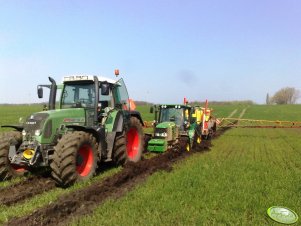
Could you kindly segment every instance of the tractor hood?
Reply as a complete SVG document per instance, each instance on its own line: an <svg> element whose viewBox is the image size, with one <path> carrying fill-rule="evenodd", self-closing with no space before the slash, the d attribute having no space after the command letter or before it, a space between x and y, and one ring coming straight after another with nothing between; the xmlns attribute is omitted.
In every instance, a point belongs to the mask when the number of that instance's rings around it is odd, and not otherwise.
<svg viewBox="0 0 301 226"><path fill-rule="evenodd" d="M163 122L161 123L160 123L156 126L154 136L155 134L155 138L164 139L170 140L172 136L173 132L176 128L176 124L173 122Z"/></svg>
<svg viewBox="0 0 301 226"><path fill-rule="evenodd" d="M163 122L158 124L157 124L156 128L163 128L161 129L167 128L174 127L177 125L173 122Z"/></svg>
<svg viewBox="0 0 301 226"><path fill-rule="evenodd" d="M24 129L22 133L24 140L36 140L41 143L50 143L53 141L54 137L63 125L85 125L86 121L85 116L85 110L82 108L75 108L71 109L64 109L44 111L35 113L29 116L24 124Z"/></svg>
<svg viewBox="0 0 301 226"><path fill-rule="evenodd" d="M167 141L171 141L175 139L176 136L177 138L179 131L179 129L174 122L163 122L156 125L154 136L157 139L164 139Z"/></svg>
<svg viewBox="0 0 301 226"><path fill-rule="evenodd" d="M176 140L178 136L179 132L179 128L176 126L175 122L163 122L156 125L154 136L154 138L149 141L148 144L147 150L153 152L163 152L167 150L168 144L170 142L172 142Z"/></svg>

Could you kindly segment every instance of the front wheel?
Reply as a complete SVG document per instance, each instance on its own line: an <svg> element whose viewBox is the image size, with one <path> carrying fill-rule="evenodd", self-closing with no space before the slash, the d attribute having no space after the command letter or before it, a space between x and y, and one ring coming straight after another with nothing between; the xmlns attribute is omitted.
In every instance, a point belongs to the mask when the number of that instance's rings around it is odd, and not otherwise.
<svg viewBox="0 0 301 226"><path fill-rule="evenodd" d="M180 147L182 151L185 151L190 152L191 150L190 140L189 137L181 137L180 140Z"/></svg>
<svg viewBox="0 0 301 226"><path fill-rule="evenodd" d="M50 165L52 172L52 177L56 180L57 184L64 187L72 185L76 182L86 180L92 177L95 173L97 167L98 157L97 152L98 146L96 140L93 135L85 132L80 131L76 131L76 132L65 134L55 147L54 150L53 159Z"/></svg>
<svg viewBox="0 0 301 226"><path fill-rule="evenodd" d="M11 145L15 146L16 150L18 149L22 142L22 136L20 132L16 131L12 131L5 133L1 134L0 141L0 179L3 180L7 180L13 178L11 177L23 176L26 171L27 170L23 167L18 165L11 164L9 158L8 159L9 153L9 149Z"/></svg>

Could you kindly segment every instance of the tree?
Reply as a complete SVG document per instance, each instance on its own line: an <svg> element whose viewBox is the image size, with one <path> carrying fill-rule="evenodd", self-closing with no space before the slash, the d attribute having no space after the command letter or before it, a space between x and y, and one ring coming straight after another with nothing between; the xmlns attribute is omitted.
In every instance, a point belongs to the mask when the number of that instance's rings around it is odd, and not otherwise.
<svg viewBox="0 0 301 226"><path fill-rule="evenodd" d="M281 104L295 104L297 100L300 96L300 91L292 87L285 87L287 88L283 88L276 92L272 98L271 99L272 103Z"/></svg>
<svg viewBox="0 0 301 226"><path fill-rule="evenodd" d="M266 104L269 105L270 104L270 100L269 93L267 93L266 100Z"/></svg>

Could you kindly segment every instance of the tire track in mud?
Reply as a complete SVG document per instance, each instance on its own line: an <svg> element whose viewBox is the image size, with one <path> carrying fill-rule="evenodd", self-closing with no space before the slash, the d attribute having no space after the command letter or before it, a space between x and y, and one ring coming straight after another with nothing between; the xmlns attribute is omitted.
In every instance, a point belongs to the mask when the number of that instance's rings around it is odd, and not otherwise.
<svg viewBox="0 0 301 226"><path fill-rule="evenodd" d="M11 226L28 225L65 225L73 219L85 215L92 213L92 211L106 200L110 198L115 199L121 197L134 188L139 184L144 182L149 176L158 171L164 171L171 172L173 164L183 159L196 153L201 153L198 151L192 151L188 152L180 150L180 148L175 148L173 149L149 159L144 159L137 163L127 163L120 172L101 181L96 182L89 186L72 192L62 196L56 201L35 211L31 214L26 216L9 220L6 224ZM222 135L228 128L223 128L216 131L214 139ZM209 145L205 144L202 150Z"/></svg>
<svg viewBox="0 0 301 226"><path fill-rule="evenodd" d="M9 206L26 201L28 199L32 198L32 197L54 189L56 187L55 183L51 178L51 177L48 178L40 176L35 176L27 178L25 180L8 186L3 188L0 188L0 204L2 205ZM228 128L224 128L220 129L216 132L215 137L219 136L221 131L223 133ZM228 117L232 117L233 115L237 113L237 109L234 109ZM206 144L205 143L204 148L206 148L210 147L210 144Z"/></svg>
<svg viewBox="0 0 301 226"><path fill-rule="evenodd" d="M34 177L30 177L25 180L20 182L1 189L0 190L0 204L8 206L24 201L34 196L50 190L54 188L55 188L55 183L51 178L47 178L39 176L32 176Z"/></svg>
<svg viewBox="0 0 301 226"><path fill-rule="evenodd" d="M130 163L126 165L122 171L108 178L103 181L97 182L91 185L90 186L68 194L59 198L56 202L37 210L30 215L18 219L14 219L8 222L7 225L18 225L22 224L29 225L64 225L72 218L91 213L94 208L103 202L108 198L116 198L120 197L132 189L136 185L145 180L150 175L157 171L161 170L170 171L172 163L189 154L174 150L161 155L156 156L150 159L144 160L137 163Z"/></svg>

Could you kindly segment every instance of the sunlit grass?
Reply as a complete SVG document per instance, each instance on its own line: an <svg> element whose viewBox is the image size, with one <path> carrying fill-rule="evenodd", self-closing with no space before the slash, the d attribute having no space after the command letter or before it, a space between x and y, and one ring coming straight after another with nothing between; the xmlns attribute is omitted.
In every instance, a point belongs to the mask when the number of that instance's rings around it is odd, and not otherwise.
<svg viewBox="0 0 301 226"><path fill-rule="evenodd" d="M156 173L135 189L119 200L109 200L99 207L90 215L74 221L73 225L276 225L266 215L267 208L274 205L284 205L301 214L301 168L300 157L301 151L300 130L292 129L232 129L219 138L213 141L214 146L211 151L195 155L177 164L171 173L161 172ZM79 184L67 189L56 188L48 192L36 196L11 207L0 205L0 224L12 218L29 214L35 210L55 201L61 196L114 174L121 169L114 169L109 170L87 182ZM243 118L265 119L272 120L301 120L301 105L281 106L256 106L229 105L225 106L212 106L215 117L226 117L237 108L237 113L232 117L238 117L242 110L248 108ZM0 124L16 124L20 116L24 117L41 110L42 106L38 105L28 106L0 106ZM149 112L149 106L138 107L144 120L153 120L153 116ZM5 187L22 179L15 180L1 183L0 187Z"/></svg>
<svg viewBox="0 0 301 226"><path fill-rule="evenodd" d="M301 135L299 130L293 129L232 129L213 142L214 146L211 151L195 155L177 164L171 173L159 172L148 178L147 182L138 186L135 190L118 200L109 200L95 210L93 214L74 221L72 225L93 225L98 222L102 225L278 225L266 216L266 211L270 206L279 205L291 208L301 214L301 165L300 161L301 149ZM261 114L255 110L255 117L265 117L265 111ZM291 118L290 111L283 110L289 119ZM264 108L254 106L258 108L264 110Z"/></svg>

